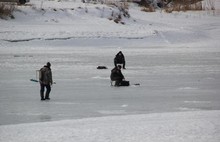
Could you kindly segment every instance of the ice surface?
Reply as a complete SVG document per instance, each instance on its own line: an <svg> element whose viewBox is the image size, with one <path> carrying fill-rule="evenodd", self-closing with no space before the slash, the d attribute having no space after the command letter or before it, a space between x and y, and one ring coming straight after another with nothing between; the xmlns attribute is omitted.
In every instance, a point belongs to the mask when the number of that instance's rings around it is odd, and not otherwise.
<svg viewBox="0 0 220 142"><path fill-rule="evenodd" d="M218 110L220 107L219 84L220 74L220 53L216 48L184 47L174 47L176 48L167 47L129 48L123 47L123 51L126 57L127 65L127 69L122 71L131 84L140 83L140 86L135 86L115 88L110 86L110 82L109 77L111 68L113 68L113 61L114 55L117 51L117 48L109 47L99 47L95 48L87 47L62 47L40 48L34 47L30 48L14 47L2 49L1 56L0 86L1 90L1 112L1 116L0 120L1 124L21 123L43 121L60 120L65 119L89 117L109 115L146 113L189 110ZM39 94L39 84L29 80L36 77L36 70L40 69L47 61L51 61L54 80L57 83L52 86L51 99L49 102L41 102ZM106 70L96 70L97 65L104 65L109 68ZM31 46L32 42L27 42L25 46ZM15 46L20 46L18 42ZM126 108L122 106L126 104Z"/></svg>

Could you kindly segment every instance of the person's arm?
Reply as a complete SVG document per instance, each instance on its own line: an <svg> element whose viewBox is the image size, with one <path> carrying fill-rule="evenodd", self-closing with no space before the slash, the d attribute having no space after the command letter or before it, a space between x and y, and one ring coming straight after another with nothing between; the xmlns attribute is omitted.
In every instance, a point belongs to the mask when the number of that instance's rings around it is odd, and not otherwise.
<svg viewBox="0 0 220 142"><path fill-rule="evenodd" d="M122 55L122 60L125 61L125 58L123 54Z"/></svg>
<svg viewBox="0 0 220 142"><path fill-rule="evenodd" d="M39 83L42 83L43 79L43 73L41 68L39 71Z"/></svg>
<svg viewBox="0 0 220 142"><path fill-rule="evenodd" d="M50 69L49 75L50 83L52 86L53 82L52 75L52 71Z"/></svg>
<svg viewBox="0 0 220 142"><path fill-rule="evenodd" d="M121 70L119 70L120 76L124 79L125 79L123 74L122 74Z"/></svg>

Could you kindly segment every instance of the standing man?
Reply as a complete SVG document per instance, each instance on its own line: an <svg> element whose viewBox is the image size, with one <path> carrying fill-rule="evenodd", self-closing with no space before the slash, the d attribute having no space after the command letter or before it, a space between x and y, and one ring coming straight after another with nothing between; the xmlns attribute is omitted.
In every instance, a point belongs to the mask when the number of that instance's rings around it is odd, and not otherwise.
<svg viewBox="0 0 220 142"><path fill-rule="evenodd" d="M49 96L51 89L51 85L53 84L52 75L51 66L50 62L47 62L47 63L44 67L40 69L39 74L40 90L41 101L42 100L50 100ZM44 98L44 92L46 86L46 93Z"/></svg>
<svg viewBox="0 0 220 142"><path fill-rule="evenodd" d="M114 64L116 68L117 64L123 64L123 69L125 69L125 58L122 52L123 51L119 51L116 55L114 59Z"/></svg>

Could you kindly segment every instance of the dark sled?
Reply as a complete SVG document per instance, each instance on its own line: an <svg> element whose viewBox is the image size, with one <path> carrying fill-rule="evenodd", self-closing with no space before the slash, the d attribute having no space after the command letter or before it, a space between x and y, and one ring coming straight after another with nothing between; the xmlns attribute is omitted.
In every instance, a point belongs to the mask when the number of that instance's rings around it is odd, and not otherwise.
<svg viewBox="0 0 220 142"><path fill-rule="evenodd" d="M130 85L129 81L123 81L118 85L121 86L130 86Z"/></svg>
<svg viewBox="0 0 220 142"><path fill-rule="evenodd" d="M107 69L107 67L105 66L98 66L97 69Z"/></svg>
<svg viewBox="0 0 220 142"><path fill-rule="evenodd" d="M130 82L128 81L123 81L120 83L118 84L120 85L115 85L116 81L111 81L111 86L130 86Z"/></svg>

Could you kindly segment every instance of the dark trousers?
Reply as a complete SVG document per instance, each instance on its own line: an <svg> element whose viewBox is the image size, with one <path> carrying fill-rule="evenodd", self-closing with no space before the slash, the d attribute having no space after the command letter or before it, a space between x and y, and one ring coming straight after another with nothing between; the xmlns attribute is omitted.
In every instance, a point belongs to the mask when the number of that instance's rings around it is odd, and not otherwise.
<svg viewBox="0 0 220 142"><path fill-rule="evenodd" d="M41 82L40 87L40 93L41 99L47 99L49 98L49 94L51 90L51 86L48 84L42 84ZM45 98L44 98L44 94L45 88L46 86L46 91Z"/></svg>
<svg viewBox="0 0 220 142"><path fill-rule="evenodd" d="M116 79L115 86L120 86L122 81L122 79L118 79L117 81Z"/></svg>

